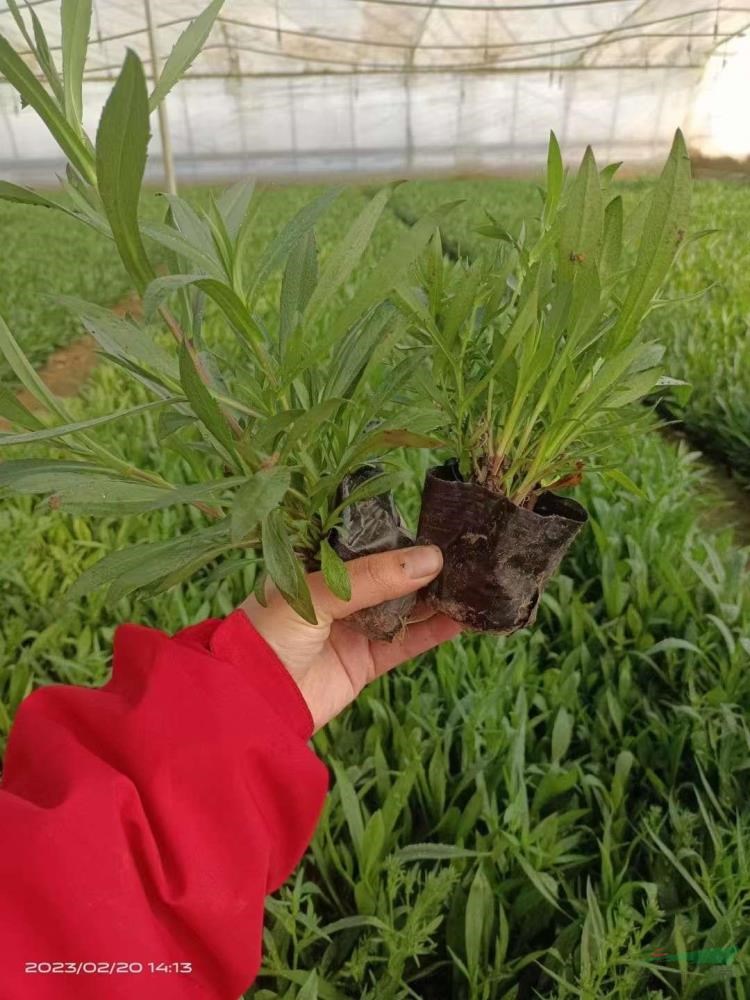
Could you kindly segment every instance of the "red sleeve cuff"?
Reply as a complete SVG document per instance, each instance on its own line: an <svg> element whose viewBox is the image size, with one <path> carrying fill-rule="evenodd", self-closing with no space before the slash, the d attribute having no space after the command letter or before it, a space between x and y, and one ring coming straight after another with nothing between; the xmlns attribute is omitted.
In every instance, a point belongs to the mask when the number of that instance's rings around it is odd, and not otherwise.
<svg viewBox="0 0 750 1000"><path fill-rule="evenodd" d="M224 619L210 619L184 629L175 634L174 639L208 652L217 658L245 670L249 681L256 691L298 736L306 741L311 738L314 728L314 720L299 688L282 662L241 609L237 609Z"/></svg>

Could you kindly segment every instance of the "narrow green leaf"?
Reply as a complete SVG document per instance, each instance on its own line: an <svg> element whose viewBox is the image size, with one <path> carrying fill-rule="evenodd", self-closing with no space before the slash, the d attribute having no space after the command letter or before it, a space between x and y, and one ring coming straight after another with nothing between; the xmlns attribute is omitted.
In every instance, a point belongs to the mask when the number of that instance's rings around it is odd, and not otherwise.
<svg viewBox="0 0 750 1000"><path fill-rule="evenodd" d="M203 213L210 232L211 240L217 256L221 263L226 280L231 283L233 279L235 262L234 247L222 215L217 206L213 193L209 192L209 210Z"/></svg>
<svg viewBox="0 0 750 1000"><path fill-rule="evenodd" d="M375 458L390 451L401 448L429 449L446 447L447 442L439 438L399 428L394 428L375 431L356 442L345 455L344 464L347 469L352 469L357 467L367 460Z"/></svg>
<svg viewBox="0 0 750 1000"><path fill-rule="evenodd" d="M573 732L573 717L562 705L556 716L551 735L551 759L554 764L559 764L566 754L570 744Z"/></svg>
<svg viewBox="0 0 750 1000"><path fill-rule="evenodd" d="M189 426L195 423L196 419L193 415L185 414L175 410L169 410L160 414L156 430L156 436L160 441L172 435L184 427Z"/></svg>
<svg viewBox="0 0 750 1000"><path fill-rule="evenodd" d="M69 419L66 410L56 397L49 390L31 365L1 316L0 318L0 352L4 357L20 382L40 404L65 420Z"/></svg>
<svg viewBox="0 0 750 1000"><path fill-rule="evenodd" d="M699 647L687 640L677 637L670 637L661 640L646 650L645 655L652 655L659 652L674 650L691 651L701 656L705 655Z"/></svg>
<svg viewBox="0 0 750 1000"><path fill-rule="evenodd" d="M32 71L14 50L6 38L0 36L0 73L18 92L26 104L32 107L42 119L54 139L79 173L92 183L95 181L94 165L89 152L82 140L67 120L53 98L36 78Z"/></svg>
<svg viewBox="0 0 750 1000"><path fill-rule="evenodd" d="M485 852L468 849L449 844L431 843L417 843L409 845L394 852L393 857L400 862L405 863L422 860L454 860L476 858L487 856L489 852Z"/></svg>
<svg viewBox="0 0 750 1000"><path fill-rule="evenodd" d="M301 565L295 554L287 532L282 511L277 507L265 517L262 523L262 549L266 571L291 607L305 620L313 624L318 624L311 597Z"/></svg>
<svg viewBox="0 0 750 1000"><path fill-rule="evenodd" d="M28 10L31 17L36 45L36 58L46 77L56 99L60 105L64 106L65 97L63 85L54 62L45 33L33 7L29 5Z"/></svg>
<svg viewBox="0 0 750 1000"><path fill-rule="evenodd" d="M241 340L253 353L257 362L270 377L275 377L272 364L265 349L263 332L242 300L224 279L219 280L198 275L169 275L155 280L149 284L144 297L144 311L147 316L153 313L168 294L172 291L192 284L208 295L219 307L235 332L240 336Z"/></svg>
<svg viewBox="0 0 750 1000"><path fill-rule="evenodd" d="M387 925L376 917L367 915L354 915L339 919L327 924L320 928L320 934L329 935L345 930L356 929L364 927L373 927L382 930L387 929Z"/></svg>
<svg viewBox="0 0 750 1000"><path fill-rule="evenodd" d="M338 790L342 809L352 841L359 856L360 855L364 836L364 822L360 802L348 773L344 766L336 760L332 760L331 765L336 778L335 787Z"/></svg>
<svg viewBox="0 0 750 1000"><path fill-rule="evenodd" d="M14 434L0 433L0 447L11 445L32 443L66 436L95 426L99 426L125 418L131 418L139 414L168 404L182 401L181 397L168 397L168 398L137 405L127 409L76 422L39 429L28 433Z"/></svg>
<svg viewBox="0 0 750 1000"><path fill-rule="evenodd" d="M402 239L398 240L370 272L358 288L354 296L331 325L331 332L324 342L334 342L356 323L361 316L389 295L394 288L402 283L406 274L427 245L434 234L436 225L455 207L463 202L458 201L447 204L419 220Z"/></svg>
<svg viewBox="0 0 750 1000"><path fill-rule="evenodd" d="M91 20L92 4L91 0L62 0L61 9L61 34L64 98L65 113L69 122L80 132L82 119L82 86Z"/></svg>
<svg viewBox="0 0 750 1000"><path fill-rule="evenodd" d="M63 207L32 190L9 182L0 180L0 199L13 202L66 211Z"/></svg>
<svg viewBox="0 0 750 1000"><path fill-rule="evenodd" d="M304 445L313 440L313 436L319 427L327 421L332 419L346 400L339 398L332 398L323 400L295 418L288 430L286 435L283 454L287 454L300 440Z"/></svg>
<svg viewBox="0 0 750 1000"><path fill-rule="evenodd" d="M678 250L686 235L689 218L691 187L691 172L690 163L682 132L678 129L675 135L671 150L651 199L640 242L637 260L631 275L629 287L616 328L617 336L621 342L626 340L639 323L653 297L663 282Z"/></svg>
<svg viewBox="0 0 750 1000"><path fill-rule="evenodd" d="M516 859L529 880L543 898L548 902L557 910L562 912L562 909L557 901L557 896L559 889L558 884L554 878L546 872L536 870L521 853L516 854Z"/></svg>
<svg viewBox="0 0 750 1000"><path fill-rule="evenodd" d="M23 427L28 430L35 430L43 427L42 422L24 406L8 388L0 384L0 416L13 424Z"/></svg>
<svg viewBox="0 0 750 1000"><path fill-rule="evenodd" d="M255 192L255 180L248 181L242 180L229 187L222 192L217 201L217 206L223 218L228 234L233 241L237 240L239 234L243 226Z"/></svg>
<svg viewBox="0 0 750 1000"><path fill-rule="evenodd" d="M603 239L600 265L599 270L600 280L603 285L610 281L617 271L620 263L623 241L623 202L621 196L617 196L608 203L605 210Z"/></svg>
<svg viewBox="0 0 750 1000"><path fill-rule="evenodd" d="M255 268L249 296L250 303L254 300L263 282L289 253L302 237L308 233L341 192L342 188L333 188L326 191L317 199L300 210L264 251Z"/></svg>
<svg viewBox="0 0 750 1000"><path fill-rule="evenodd" d="M324 539L321 543L320 551L321 557L321 568L327 585L333 594L340 599L346 601L351 600L351 583L345 563L330 545L328 541Z"/></svg>
<svg viewBox="0 0 750 1000"><path fill-rule="evenodd" d="M602 409L613 410L637 401L648 395L656 385L661 369L651 369L642 372L638 372L623 379L619 388L615 389L607 398L602 401Z"/></svg>
<svg viewBox="0 0 750 1000"><path fill-rule="evenodd" d="M125 513L140 509L148 509L147 505L161 498L166 491L157 486L118 477L97 471L96 467L61 468L61 463L52 462L40 463L36 469L25 467L21 462L7 461L0 464L0 484L18 495L53 494L57 500L55 506L71 511L75 510L93 514Z"/></svg>
<svg viewBox="0 0 750 1000"><path fill-rule="evenodd" d="M291 423L298 417L303 415L305 411L300 408L296 408L289 410L283 410L269 417L260 418L252 427L252 441L256 448L263 450L273 450L277 436Z"/></svg>
<svg viewBox="0 0 750 1000"><path fill-rule="evenodd" d="M564 173L563 163L559 144L554 131L550 131L547 161L547 186L545 202L545 220L549 222L555 211L563 189Z"/></svg>
<svg viewBox="0 0 750 1000"><path fill-rule="evenodd" d="M494 912L494 895L487 879L482 870L478 868L472 882L466 904L465 919L465 934L466 964L473 978L486 967L488 936Z"/></svg>
<svg viewBox="0 0 750 1000"><path fill-rule="evenodd" d="M615 175L621 166L623 161L618 161L606 165L605 167L600 170L600 177L603 184L608 185L613 181Z"/></svg>
<svg viewBox="0 0 750 1000"><path fill-rule="evenodd" d="M110 470L90 463L62 460L40 459L5 460L0 465L0 488L8 488L14 491L30 493L40 493L53 492L63 476L73 476L90 477L100 474L104 476L110 475Z"/></svg>
<svg viewBox="0 0 750 1000"><path fill-rule="evenodd" d="M247 481L235 495L231 515L231 539L235 542L242 540L254 529L259 526L266 516L280 504L290 486L291 473L288 468L278 466L268 469L260 470Z"/></svg>
<svg viewBox="0 0 750 1000"><path fill-rule="evenodd" d="M231 456L235 457L234 439L225 417L215 399L200 377L187 344L183 341L179 359L180 382L193 411L211 434Z"/></svg>
<svg viewBox="0 0 750 1000"><path fill-rule="evenodd" d="M304 322L314 322L328 306L332 298L350 276L368 247L375 228L391 195L391 189L387 188L382 190L368 203L326 261L312 295L307 305L304 316Z"/></svg>
<svg viewBox="0 0 750 1000"><path fill-rule="evenodd" d="M604 208L599 174L591 147L587 147L581 166L573 184L561 216L558 246L558 273L561 279L572 281L577 271L598 264L600 254L604 221Z"/></svg>
<svg viewBox="0 0 750 1000"><path fill-rule="evenodd" d="M266 583L269 576L263 568L257 573L253 588L253 595L261 607L267 607L266 592Z"/></svg>
<svg viewBox="0 0 750 1000"><path fill-rule="evenodd" d="M364 379L377 354L385 349L402 333L406 326L405 318L395 307L385 304L364 316L360 322L355 325L337 345L330 362L328 379L323 393L326 398L335 397L350 399Z"/></svg>
<svg viewBox="0 0 750 1000"><path fill-rule="evenodd" d="M160 305L174 292L196 283L204 278L204 274L171 274L156 278L150 282L144 293L142 301L143 314L146 320L152 320Z"/></svg>
<svg viewBox="0 0 750 1000"><path fill-rule="evenodd" d="M145 167L149 137L149 116L145 74L140 60L134 51L128 50L122 69L103 109L96 137L96 155L98 186L102 201L122 262L141 293L155 276L141 238L138 220L139 199Z"/></svg>
<svg viewBox="0 0 750 1000"><path fill-rule="evenodd" d="M68 296L59 296L58 301L80 320L84 327L108 355L112 355L152 370L159 375L164 382L179 391L178 366L175 357L157 344L153 336L134 322L114 314L111 310Z"/></svg>
<svg viewBox="0 0 750 1000"><path fill-rule="evenodd" d="M318 976L316 971L312 970L308 977L302 985L297 995L297 1000L319 1000L318 983Z"/></svg>
<svg viewBox="0 0 750 1000"><path fill-rule="evenodd" d="M183 76L201 50L223 5L224 0L212 0L208 7L197 17L189 23L176 42L163 68L149 100L149 111L154 111L174 86Z"/></svg>
<svg viewBox="0 0 750 1000"><path fill-rule="evenodd" d="M222 269L216 260L200 248L189 241L176 228L161 223L144 221L140 224L142 234L199 268L206 274L221 279L223 275Z"/></svg>
<svg viewBox="0 0 750 1000"><path fill-rule="evenodd" d="M198 214L186 200L176 195L165 193L161 196L166 199L169 205L173 223L179 231L192 246L197 248L213 261L215 267L222 267L216 251L209 224L203 219Z"/></svg>
<svg viewBox="0 0 750 1000"><path fill-rule="evenodd" d="M134 591L160 583L165 577L179 573L189 566L193 572L213 559L228 547L225 525L219 524L209 528L167 541L136 547L140 552L140 561L134 564L129 562L126 568L120 567L107 592L107 606L113 608L121 598ZM67 596L73 597L74 586Z"/></svg>
<svg viewBox="0 0 750 1000"><path fill-rule="evenodd" d="M145 557L151 554L154 548L154 544L144 543L108 554L94 564L81 574L65 594L66 601L71 602L77 601L97 589L115 580L122 574L139 566ZM172 541L155 543L159 551L163 551L164 547L171 544Z"/></svg>
<svg viewBox="0 0 750 1000"><path fill-rule="evenodd" d="M442 328L443 341L449 349L465 324L470 320L477 303L479 285L482 279L484 271L482 260L476 260L462 277L458 288L446 308Z"/></svg>
<svg viewBox="0 0 750 1000"><path fill-rule="evenodd" d="M282 281L279 309L279 333L280 359L285 360L287 348L300 322L318 280L318 269L317 248L314 232L310 230L297 241L290 252ZM290 351L289 365L294 366L296 352Z"/></svg>
<svg viewBox="0 0 750 1000"><path fill-rule="evenodd" d="M244 480L239 477L230 477L220 480L184 486L164 487L115 476L108 470L91 464L51 460L11 460L0 463L0 487L19 495L40 495L49 494L55 497L55 508L70 512L79 512L89 515L143 513L204 500L214 500Z"/></svg>
<svg viewBox="0 0 750 1000"><path fill-rule="evenodd" d="M35 45L21 14L16 0L7 0L7 8L10 12L29 49L35 52Z"/></svg>

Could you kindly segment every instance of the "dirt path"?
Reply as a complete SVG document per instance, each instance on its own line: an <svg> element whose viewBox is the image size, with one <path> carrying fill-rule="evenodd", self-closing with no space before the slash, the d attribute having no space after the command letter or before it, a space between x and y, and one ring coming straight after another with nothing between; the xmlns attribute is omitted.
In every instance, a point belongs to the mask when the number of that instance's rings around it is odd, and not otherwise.
<svg viewBox="0 0 750 1000"><path fill-rule="evenodd" d="M76 396L85 384L99 360L96 351L96 341L89 335L84 335L52 353L39 371L41 379L54 395L64 398ZM136 317L142 316L140 298L132 291L113 307L113 311L120 316L130 314ZM39 402L24 388L17 393L18 400L29 410L36 411L41 408ZM7 421L0 419L0 430L10 430L10 425Z"/></svg>
<svg viewBox="0 0 750 1000"><path fill-rule="evenodd" d="M704 511L701 516L702 523L710 530L719 531L729 527L733 527L737 543L741 546L750 546L750 489L745 487L729 472L724 463L706 451L683 429L677 424L660 424L659 431L665 439L673 443L683 441L693 450L700 452L701 457L700 461L705 473L704 482L706 492L716 497L716 504L709 510Z"/></svg>

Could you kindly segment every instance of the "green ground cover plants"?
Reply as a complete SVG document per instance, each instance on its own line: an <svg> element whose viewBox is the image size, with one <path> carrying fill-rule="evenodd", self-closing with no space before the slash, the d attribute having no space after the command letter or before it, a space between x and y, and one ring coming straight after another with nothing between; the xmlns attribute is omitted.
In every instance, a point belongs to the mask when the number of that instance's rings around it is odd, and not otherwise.
<svg viewBox="0 0 750 1000"><path fill-rule="evenodd" d="M54 297L75 294L102 305L113 304L129 291L131 283L113 247L106 239L65 216L36 211L30 213L25 206L0 201L0 230L4 250L0 258L0 313L17 333L31 362L39 367L53 350L66 344L80 334L80 325ZM12 380L12 373L4 359L0 359L0 380Z"/></svg>
<svg viewBox="0 0 750 1000"><path fill-rule="evenodd" d="M295 879L268 905L265 974L247 998L294 998L317 970L305 997L530 997L659 997L744 998L747 953L743 931L750 878L741 834L750 821L744 788L750 751L748 674L750 597L743 575L747 554L737 550L729 533L704 535L695 518L705 503L696 457L649 432L623 454L650 503L599 482L585 482L576 493L592 512L592 524L546 592L536 629L499 641L489 637L460 640L379 682L315 741L338 778L312 849ZM33 686L50 682L99 683L106 678L113 628L123 620L138 621L171 631L210 614L226 614L253 586L256 566L227 576L221 563L148 602L127 596L108 608L100 591L67 605L58 596L103 553L137 540L167 538L201 515L187 506L151 515L87 519L50 510L45 502L25 496L2 501L0 535L3 539L0 668L4 734L21 697ZM146 412L139 435L109 424L106 443L146 468L174 477L180 460L160 449L155 415ZM647 958L656 947L673 952L736 945L741 949L731 968L659 967ZM102 366L74 413L81 416L105 412L113 393L139 403L144 393ZM415 489L401 498L410 528L415 526L418 497Z"/></svg>

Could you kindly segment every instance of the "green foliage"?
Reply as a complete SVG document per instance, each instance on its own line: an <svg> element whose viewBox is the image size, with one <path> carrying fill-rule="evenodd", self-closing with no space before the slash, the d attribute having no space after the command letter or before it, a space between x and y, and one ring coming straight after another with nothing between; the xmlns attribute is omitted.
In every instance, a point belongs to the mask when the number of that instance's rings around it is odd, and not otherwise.
<svg viewBox="0 0 750 1000"><path fill-rule="evenodd" d="M184 29L168 57L149 99L149 110L154 111L191 65L203 46L222 8L224 0L212 0L208 7Z"/></svg>
<svg viewBox="0 0 750 1000"><path fill-rule="evenodd" d="M580 469L613 440L622 423L621 408L648 394L659 381L663 348L643 335L641 325L685 236L690 196L690 169L682 134L678 131L661 176L650 197L646 221L632 245L621 246L624 228L619 196L607 201L608 189L589 147L574 181L561 191L561 167L553 140L550 149L548 190L537 238L514 237L494 219L480 230L499 244L495 253L470 261L445 261L439 235L422 263L419 286L402 285L401 302L417 340L431 347L432 365L421 373L420 393L434 398L446 417L440 431L450 439L462 471L522 504L531 503L542 488L560 488L580 479Z"/></svg>
<svg viewBox="0 0 750 1000"><path fill-rule="evenodd" d="M649 337L665 345L664 367L670 374L689 384L682 387L658 386L656 391L666 407L683 421L693 437L746 479L750 478L750 383L745 375L750 366L748 257L746 234L750 223L750 186L743 182L702 180L692 186L691 229L695 235L708 234L706 239L685 238L664 286L663 299L666 308L653 309L644 322ZM533 238L542 223L542 204L536 184L527 180L474 180L470 181L415 181L399 187L392 203L399 217L410 221L436 204L458 196L464 199L463 208L440 226L443 243L452 253L485 258L494 255L496 245L478 232L487 225L487 213L501 220L508 233L518 235L522 225ZM618 182L605 212L605 233L600 276L604 283L619 265L614 250L620 244L621 212L627 206L630 222L624 237L632 241L645 217L653 184L652 180Z"/></svg>
<svg viewBox="0 0 750 1000"><path fill-rule="evenodd" d="M117 248L124 266L135 282L137 291L142 292L155 275L144 248L138 223L138 204L145 166L149 138L148 103L144 70L137 56L132 50L127 53L122 70L103 109L96 140L97 189Z"/></svg>
<svg viewBox="0 0 750 1000"><path fill-rule="evenodd" d="M366 429L376 454L399 449L401 441L383 435L400 433L397 399L382 390L385 367L398 362L404 323L386 298L428 242L435 216L418 223L373 261L371 244L391 191L386 190L367 201L319 265L314 231L341 192L328 190L300 210L253 254L248 253L261 198L250 184L238 184L201 208L170 194L165 219L157 223L143 208L141 194L149 137L149 103L143 66L130 50L101 114L94 148L80 126L80 85L90 17L89 5L62 7L63 36L62 97L51 81L48 92L9 48L0 49L9 80L44 120L70 161L65 191L73 208L5 183L0 196L65 213L112 239L126 272L144 299L144 321L126 319L79 300L65 301L102 347L105 357L156 398L144 405L77 421L44 386L5 324L0 329L0 349L15 374L48 412L39 422L6 398L3 412L23 429L0 438L0 445L15 446L52 440L79 464L74 468L48 464L41 479L17 464L8 468L5 489L28 493L61 477L51 491L56 507L102 515L115 510L155 510L172 503L194 503L211 525L195 535L221 541L203 546L207 552L260 547L270 576L291 604L309 619L313 613L302 566L317 565L324 536L339 523L336 491L343 477L369 456L359 447ZM152 405L161 409L162 442L183 459L191 482L171 482L133 464L101 444L100 430L111 422L131 420ZM153 108L194 59L221 7L215 1L182 34L152 95ZM157 581L158 558L136 562L127 572L127 587L169 585L203 563L178 539L170 550L172 562ZM275 469L284 488L252 526L240 510L265 470ZM234 343L223 337L220 352L203 334L208 302L220 332L231 333ZM157 243L169 273L157 278L147 248ZM328 557L327 575L341 594L345 583ZM223 477L229 477L226 492L214 490ZM209 505L204 497L217 492L217 501ZM69 125L75 129L75 143L66 135ZM168 347L158 324L174 341Z"/></svg>
<svg viewBox="0 0 750 1000"><path fill-rule="evenodd" d="M62 54L62 74L64 94L63 104L66 117L75 130L81 131L83 106L82 87L92 10L91 0L61 0ZM52 65L51 54L46 57Z"/></svg>

